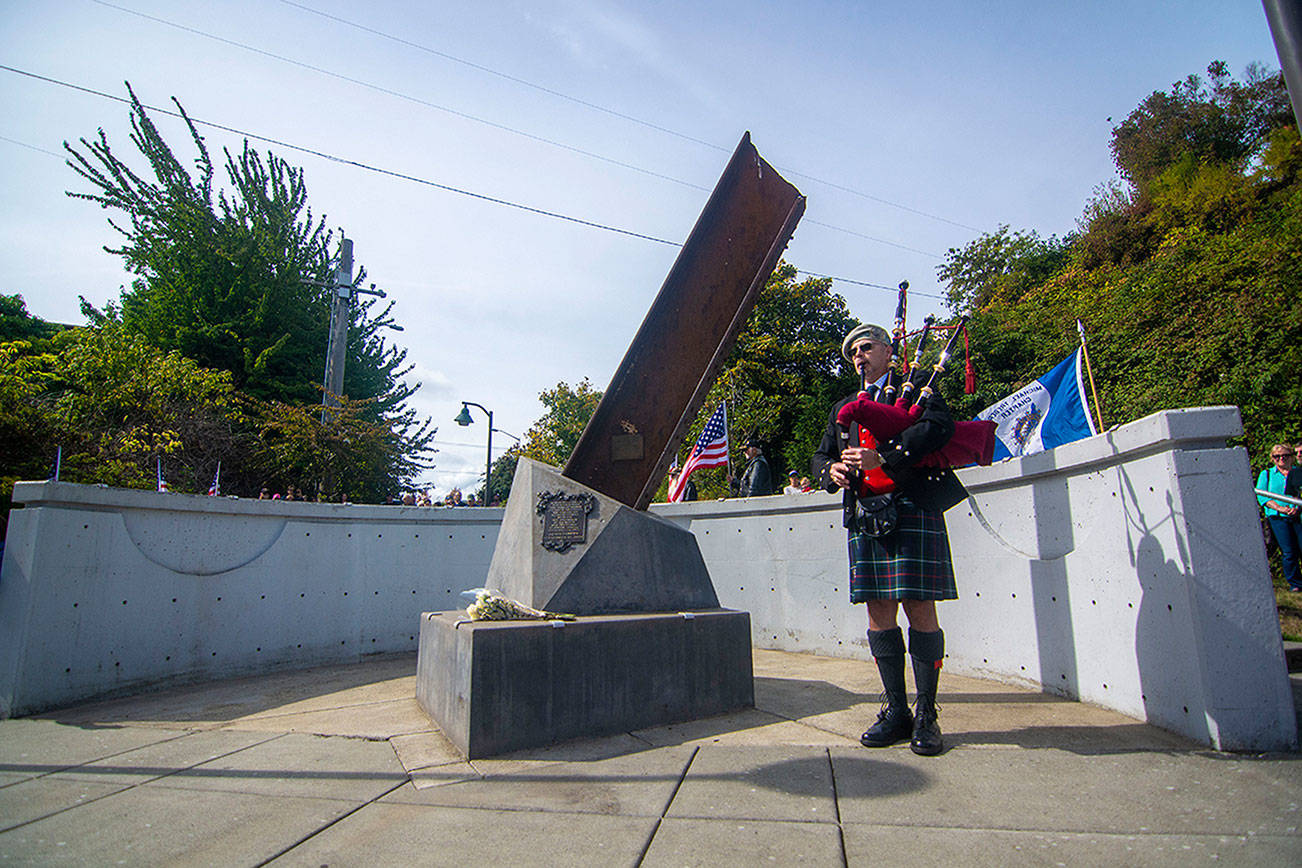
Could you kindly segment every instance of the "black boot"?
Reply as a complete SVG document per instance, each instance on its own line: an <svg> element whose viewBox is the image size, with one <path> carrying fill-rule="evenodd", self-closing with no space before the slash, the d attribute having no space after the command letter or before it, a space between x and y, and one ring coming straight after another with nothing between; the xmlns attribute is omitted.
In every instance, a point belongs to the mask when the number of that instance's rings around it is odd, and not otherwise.
<svg viewBox="0 0 1302 868"><path fill-rule="evenodd" d="M944 654L943 631L918 632L910 628L909 653L912 659L917 695L914 712L914 720L910 747L916 755L930 756L938 754L943 750L943 742L938 722L938 709L936 698L939 675Z"/></svg>
<svg viewBox="0 0 1302 868"><path fill-rule="evenodd" d="M898 627L890 630L868 632L869 643L884 686L883 703L876 722L861 737L861 743L866 747L887 747L910 737L913 730L913 716L908 709L905 679L905 646L902 632Z"/></svg>

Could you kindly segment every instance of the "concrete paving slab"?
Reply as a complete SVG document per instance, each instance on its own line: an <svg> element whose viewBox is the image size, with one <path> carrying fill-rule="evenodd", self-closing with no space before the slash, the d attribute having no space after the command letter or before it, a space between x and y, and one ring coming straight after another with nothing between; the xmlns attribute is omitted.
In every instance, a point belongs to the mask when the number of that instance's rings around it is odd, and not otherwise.
<svg viewBox="0 0 1302 868"><path fill-rule="evenodd" d="M784 822L749 820L713 820L666 818L657 830L642 865L651 868L658 866L699 866L705 868L749 867L762 864L826 866L836 868L844 865L838 827L832 823Z"/></svg>
<svg viewBox="0 0 1302 868"><path fill-rule="evenodd" d="M835 810L804 810L830 805L833 781L850 865L872 859L917 862L920 840L931 849L925 861L989 864L1226 862L1301 865L1302 754L1259 756L1219 754L1120 715L1028 690L945 674L941 683L942 722L950 748L939 758L916 758L905 745L872 751L857 746L858 735L877 712L879 688L871 662L756 650L757 709L699 721L555 745L467 763L453 753L433 726L403 733L415 656L218 683L57 712L42 719L0 721L0 820L22 824L0 833L0 860L102 864L98 840L107 840L127 863L259 862L309 837L284 863L323 864L336 852L344 862L386 864L483 862L518 853L517 862L632 864L646 846L648 864L752 863L805 856L817 864L829 858L825 838L838 829ZM307 735L299 727L387 738L388 742ZM210 851L201 839L208 828L222 845ZM406 829L402 818L420 817L424 827ZM104 823L124 826L105 837ZM241 819L223 825L222 810ZM231 838L247 827L249 841Z"/></svg>
<svg viewBox="0 0 1302 868"><path fill-rule="evenodd" d="M585 813L660 816L679 783L694 751L691 747L653 748L604 759L563 763L544 763L510 772L498 771L485 778L429 788L404 787L384 797L381 802L565 813Z"/></svg>
<svg viewBox="0 0 1302 868"><path fill-rule="evenodd" d="M1079 750L1136 749L1194 749L1202 747L1188 739L1142 723L1115 712L1038 691L944 673L940 688L941 726L949 743L979 745L1005 744L1031 748L1072 744ZM873 663L756 650L756 709L800 722L854 741L875 719L880 706L881 683ZM911 672L907 680L911 692L913 688ZM784 657L809 659L784 661Z"/></svg>
<svg viewBox="0 0 1302 868"><path fill-rule="evenodd" d="M415 677L416 654L406 654L371 658L361 663L334 665L180 686L48 712L40 716L70 724L87 723L130 723L140 726L175 726L182 723L186 729L215 728L236 719L283 709L311 710L317 700L330 705L355 704L414 695L414 690L393 682Z"/></svg>
<svg viewBox="0 0 1302 868"><path fill-rule="evenodd" d="M1302 756L1279 762L1216 754L1148 752L1086 755L1055 749L1021 750L957 748L939 757L917 757L904 746L877 750L831 749L842 823L861 823L1075 832L1259 835L1297 835L1302 824Z"/></svg>
<svg viewBox="0 0 1302 868"><path fill-rule="evenodd" d="M417 790L474 780L479 780L483 777L469 762L453 762L441 765L431 766L409 772L410 788ZM405 801L400 797L401 790L394 793L394 801Z"/></svg>
<svg viewBox="0 0 1302 868"><path fill-rule="evenodd" d="M831 766L826 748L799 746L772 747L712 745L700 748L667 813L671 817L730 818L808 822L835 822L836 812Z"/></svg>
<svg viewBox="0 0 1302 868"><path fill-rule="evenodd" d="M133 785L166 776L233 753L278 736L259 733L241 733L217 731L201 731L188 734L71 768L54 774L54 778L113 784Z"/></svg>
<svg viewBox="0 0 1302 868"><path fill-rule="evenodd" d="M17 863L101 866L107 864L154 865L256 865L324 827L355 806L352 802L197 790L184 793L160 787L143 786L130 789L0 834L0 860Z"/></svg>
<svg viewBox="0 0 1302 868"><path fill-rule="evenodd" d="M231 730L259 732L295 732L374 739L387 739L395 736L433 731L434 725L413 697L404 698L283 713L265 713L238 718L221 728Z"/></svg>
<svg viewBox="0 0 1302 868"><path fill-rule="evenodd" d="M658 747L630 734L620 734L598 738L574 740L550 746L519 751L495 757L472 760L470 764L484 777L512 775L551 765L580 762L589 762L643 752L650 747Z"/></svg>
<svg viewBox="0 0 1302 868"><path fill-rule="evenodd" d="M757 648L753 650L753 669L755 676L777 675L788 678L820 680L848 687L858 684L880 683L877 679L874 663L867 661Z"/></svg>
<svg viewBox="0 0 1302 868"><path fill-rule="evenodd" d="M462 762L462 758L448 740L439 731L432 731L392 737L390 741L402 765L409 773L418 769L450 763Z"/></svg>
<svg viewBox="0 0 1302 868"><path fill-rule="evenodd" d="M27 780L35 775L29 774L24 774L0 772L0 789L22 781Z"/></svg>
<svg viewBox="0 0 1302 868"><path fill-rule="evenodd" d="M365 807L270 863L276 866L369 865L427 866L431 865L635 866L657 820L651 817L540 813L427 807L411 804L376 803Z"/></svg>
<svg viewBox="0 0 1302 868"><path fill-rule="evenodd" d="M287 734L224 757L189 768L147 786L192 790L216 790L278 796L293 796L348 800L360 803L377 797L407 780L407 776L388 742L297 734Z"/></svg>
<svg viewBox="0 0 1302 868"><path fill-rule="evenodd" d="M102 784L85 781L60 779L45 776L26 780L0 790L0 831L17 827L35 820L92 802L126 788L125 784Z"/></svg>
<svg viewBox="0 0 1302 868"><path fill-rule="evenodd" d="M940 865L951 864L995 868L1007 866L1112 865L1175 866L1204 865L1232 866L1295 865L1302 861L1302 844L1297 837L1249 835L1175 835L1153 834L1056 833L1032 831L848 825L843 829L848 866L926 863Z"/></svg>
<svg viewBox="0 0 1302 868"><path fill-rule="evenodd" d="M837 734L756 709L637 731L633 735L653 745L689 744L739 744L844 745L848 739Z"/></svg>
<svg viewBox="0 0 1302 868"><path fill-rule="evenodd" d="M129 751L145 745L183 736L184 730L168 731L107 725L68 725L51 720L19 719L0 721L0 771L30 776L47 773Z"/></svg>
<svg viewBox="0 0 1302 868"><path fill-rule="evenodd" d="M367 705L415 697L414 659L409 663L402 663L403 671L410 665L413 673L388 678L372 683L356 685L337 691L282 703L270 708L243 716L245 721L273 715L296 714ZM384 669L390 672L393 667L392 663Z"/></svg>

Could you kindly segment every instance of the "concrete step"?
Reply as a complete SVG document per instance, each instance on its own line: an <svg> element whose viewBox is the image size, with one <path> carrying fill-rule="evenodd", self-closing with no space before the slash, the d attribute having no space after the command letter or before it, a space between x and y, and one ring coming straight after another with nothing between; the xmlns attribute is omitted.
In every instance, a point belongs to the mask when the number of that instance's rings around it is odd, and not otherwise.
<svg viewBox="0 0 1302 868"><path fill-rule="evenodd" d="M1288 672L1302 672L1302 642L1290 641L1286 640L1283 642Z"/></svg>

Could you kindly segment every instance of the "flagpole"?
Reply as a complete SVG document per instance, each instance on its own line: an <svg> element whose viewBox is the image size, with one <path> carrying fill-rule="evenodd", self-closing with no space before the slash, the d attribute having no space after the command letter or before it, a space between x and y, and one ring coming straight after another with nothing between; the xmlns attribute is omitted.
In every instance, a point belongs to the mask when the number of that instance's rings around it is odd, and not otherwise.
<svg viewBox="0 0 1302 868"><path fill-rule="evenodd" d="M1101 408L1098 400L1088 352L1085 334L1081 320L1077 318L1076 322L1081 343L1082 351L1090 384L1091 394L1094 406L1099 432L1103 433L1104 429L1101 413Z"/></svg>
<svg viewBox="0 0 1302 868"><path fill-rule="evenodd" d="M730 437L728 415L728 402L725 397L723 404L724 404L724 434L727 445L726 456L727 454L727 478L732 478L731 453L731 446L732 442ZM729 485L729 493L731 493L731 488Z"/></svg>
<svg viewBox="0 0 1302 868"><path fill-rule="evenodd" d="M61 456L62 450L61 445L57 445L56 460L54 477L54 481L58 482L59 480L61 468Z"/></svg>

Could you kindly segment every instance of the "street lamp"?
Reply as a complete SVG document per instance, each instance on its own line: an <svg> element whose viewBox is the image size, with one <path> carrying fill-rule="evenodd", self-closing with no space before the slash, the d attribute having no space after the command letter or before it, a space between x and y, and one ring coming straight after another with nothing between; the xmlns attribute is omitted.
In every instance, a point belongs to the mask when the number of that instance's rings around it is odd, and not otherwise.
<svg viewBox="0 0 1302 868"><path fill-rule="evenodd" d="M487 447L486 469L483 505L487 506L491 500L490 491L491 478L492 450L493 416L492 412L478 403L464 401L460 413L452 420L462 427L470 426L473 421L469 411L471 405L486 413L488 422Z"/></svg>

